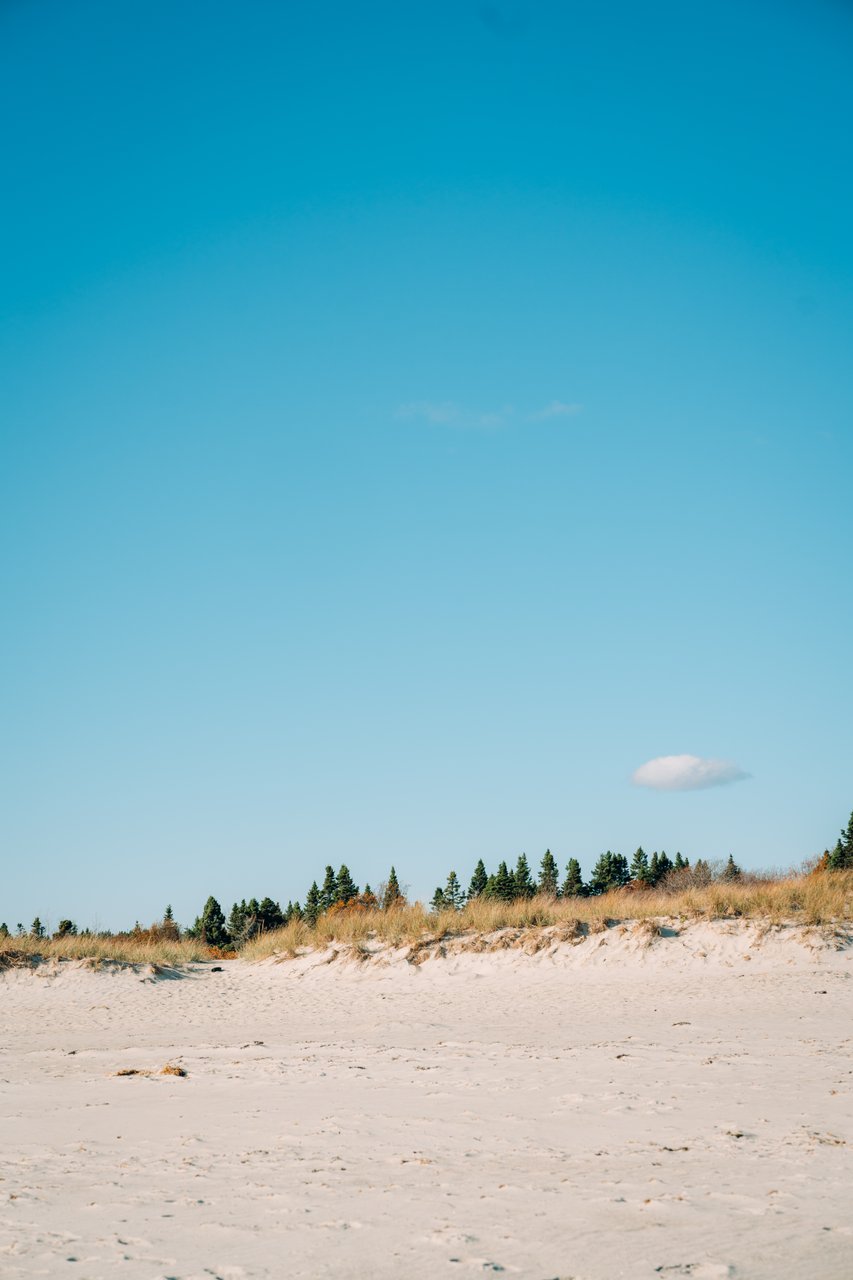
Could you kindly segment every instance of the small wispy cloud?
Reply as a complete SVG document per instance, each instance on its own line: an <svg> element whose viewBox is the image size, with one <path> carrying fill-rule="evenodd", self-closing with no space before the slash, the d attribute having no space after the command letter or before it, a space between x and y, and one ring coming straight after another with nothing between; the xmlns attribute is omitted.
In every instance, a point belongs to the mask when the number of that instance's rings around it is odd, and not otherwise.
<svg viewBox="0 0 853 1280"><path fill-rule="evenodd" d="M681 791L707 788L731 783L749 778L749 774L744 771L734 762L720 759L702 758L687 754L657 757L641 765L632 775L632 780L635 785L658 790Z"/></svg>
<svg viewBox="0 0 853 1280"><path fill-rule="evenodd" d="M472 410L452 401L417 400L401 404L396 411L396 417L405 420L419 420L430 424L451 426L459 429L476 430L495 429L510 425L513 421L536 422L571 416L581 411L582 405L554 400L537 411L517 413L514 406L507 404L496 410Z"/></svg>
<svg viewBox="0 0 853 1280"><path fill-rule="evenodd" d="M582 407L580 404L553 400L541 409L527 416L530 421L541 421L561 417L573 416L581 412Z"/></svg>

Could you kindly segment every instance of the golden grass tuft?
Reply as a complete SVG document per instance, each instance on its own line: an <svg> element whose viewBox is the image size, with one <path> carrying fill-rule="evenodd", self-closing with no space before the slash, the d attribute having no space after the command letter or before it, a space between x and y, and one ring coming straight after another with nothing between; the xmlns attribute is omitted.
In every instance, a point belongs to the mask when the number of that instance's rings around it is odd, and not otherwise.
<svg viewBox="0 0 853 1280"><path fill-rule="evenodd" d="M129 964L148 964L156 966L178 966L211 959L213 954L202 941L188 939L173 940L167 939L151 940L130 935L104 937L89 935L70 935L52 938L36 938L28 935L0 938L0 968L32 966L46 960L64 961L81 960L107 963L112 961Z"/></svg>

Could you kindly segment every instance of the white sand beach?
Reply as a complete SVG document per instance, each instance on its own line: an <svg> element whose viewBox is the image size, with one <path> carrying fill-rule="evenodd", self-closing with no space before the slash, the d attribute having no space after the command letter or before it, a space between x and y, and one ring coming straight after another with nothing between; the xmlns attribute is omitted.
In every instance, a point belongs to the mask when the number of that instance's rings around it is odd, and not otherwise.
<svg viewBox="0 0 853 1280"><path fill-rule="evenodd" d="M853 1271L853 950L843 933L721 922L686 926L661 938L620 926L575 945L555 943L532 956L513 948L412 959L403 951L358 961L333 951L279 963L198 965L178 974L57 964L0 974L0 1113L2 1120L0 1271L4 1277L127 1277L132 1280L268 1277L460 1277L501 1272L534 1280L778 1279L848 1280ZM166 1063L183 1067L186 1077L157 1074Z"/></svg>

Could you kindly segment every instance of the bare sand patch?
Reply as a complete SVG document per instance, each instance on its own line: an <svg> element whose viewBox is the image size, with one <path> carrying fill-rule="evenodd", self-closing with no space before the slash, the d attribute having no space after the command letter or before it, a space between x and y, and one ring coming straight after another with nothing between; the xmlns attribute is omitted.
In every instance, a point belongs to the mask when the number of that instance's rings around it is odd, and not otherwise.
<svg viewBox="0 0 853 1280"><path fill-rule="evenodd" d="M533 930L392 946L368 941L251 965L232 960L159 973L132 966L87 967L80 960L0 974L0 1271L4 1276L163 1277L434 1277L502 1273L541 1280L667 1277L848 1280L853 1273L853 951L844 930L726 921L607 927L580 936ZM163 1065L178 1065L186 1076L162 1074Z"/></svg>

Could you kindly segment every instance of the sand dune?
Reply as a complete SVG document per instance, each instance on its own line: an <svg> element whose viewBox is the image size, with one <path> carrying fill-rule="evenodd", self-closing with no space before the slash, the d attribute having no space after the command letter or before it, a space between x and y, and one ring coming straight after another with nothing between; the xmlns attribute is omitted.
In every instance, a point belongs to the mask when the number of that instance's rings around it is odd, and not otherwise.
<svg viewBox="0 0 853 1280"><path fill-rule="evenodd" d="M678 1277L848 1280L853 1273L853 952L847 932L720 922L673 928L662 936L623 925L575 942L514 936L408 950L330 948L281 963L198 965L181 972L63 963L0 975L2 1162L0 1173L0 1272L6 1277L223 1277L438 1277L503 1273L533 1280ZM160 1074L166 1064L182 1067L187 1076Z"/></svg>

